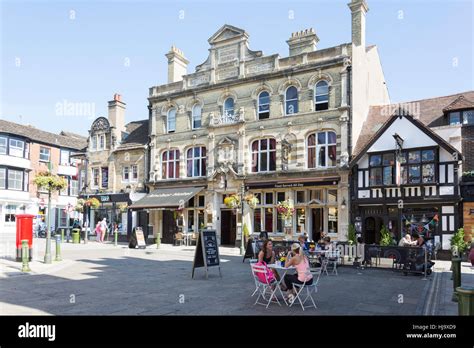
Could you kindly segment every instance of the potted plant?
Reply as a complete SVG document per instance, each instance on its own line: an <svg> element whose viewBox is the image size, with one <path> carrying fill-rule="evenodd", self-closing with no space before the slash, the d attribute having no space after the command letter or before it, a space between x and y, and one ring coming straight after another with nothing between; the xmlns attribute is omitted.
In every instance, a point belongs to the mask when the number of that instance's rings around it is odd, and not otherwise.
<svg viewBox="0 0 474 348"><path fill-rule="evenodd" d="M348 242L349 246L351 246L356 245L356 240L357 240L356 236L356 232L354 224L349 224L348 230L348 234L347 239L348 237ZM352 261L352 259L350 255L348 258L348 261Z"/></svg>
<svg viewBox="0 0 474 348"><path fill-rule="evenodd" d="M277 212L286 220L288 220L292 218L294 214L295 210L293 203L293 201L289 199L286 200L281 202L279 202L276 206Z"/></svg>
<svg viewBox="0 0 474 348"><path fill-rule="evenodd" d="M381 246L388 246L392 245L392 239L391 235L389 231L385 225L382 225L381 231L380 232L381 236L380 243Z"/></svg>
<svg viewBox="0 0 474 348"><path fill-rule="evenodd" d="M240 205L240 199L237 194L236 196L235 194L230 196L229 196L224 199L224 203L228 208L235 209L239 207Z"/></svg>
<svg viewBox="0 0 474 348"><path fill-rule="evenodd" d="M472 171L467 171L462 173L462 181L467 182L473 182L474 180L474 170Z"/></svg>
<svg viewBox="0 0 474 348"><path fill-rule="evenodd" d="M457 232L455 233L451 239L451 249L454 255L457 253L462 259L463 261L467 261L467 257L466 250L467 252L469 246L469 242L466 242L464 239L465 233L464 235L464 230L463 228L459 228Z"/></svg>

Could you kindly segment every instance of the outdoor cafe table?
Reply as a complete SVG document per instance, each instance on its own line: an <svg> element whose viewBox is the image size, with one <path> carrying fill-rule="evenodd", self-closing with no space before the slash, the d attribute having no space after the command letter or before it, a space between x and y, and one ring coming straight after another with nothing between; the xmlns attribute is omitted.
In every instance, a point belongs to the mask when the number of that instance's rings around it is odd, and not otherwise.
<svg viewBox="0 0 474 348"><path fill-rule="evenodd" d="M284 278L286 274L290 271L294 271L297 269L296 268L292 266L288 267L281 266L281 263L277 263L273 264L267 264L268 268L273 269L275 269L280 277L280 281L277 281L276 288L274 292L275 294L277 290L278 289L286 305L288 305L288 303L285 298L281 289L281 285L284 281ZM272 296L274 295L273 293Z"/></svg>

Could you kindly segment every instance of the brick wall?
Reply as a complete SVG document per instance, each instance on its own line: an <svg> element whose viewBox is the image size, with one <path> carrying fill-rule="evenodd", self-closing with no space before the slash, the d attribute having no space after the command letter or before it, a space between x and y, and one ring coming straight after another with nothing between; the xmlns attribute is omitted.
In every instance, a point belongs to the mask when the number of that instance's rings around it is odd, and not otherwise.
<svg viewBox="0 0 474 348"><path fill-rule="evenodd" d="M470 171L474 170L474 126L462 126L462 152L464 157L463 166L463 171Z"/></svg>
<svg viewBox="0 0 474 348"><path fill-rule="evenodd" d="M50 160L52 164L53 173L57 173L60 160L60 149L58 148L40 144L36 143L31 143L30 148L30 158L32 170L29 175L29 187L30 197L34 199L37 197L37 188L34 183L34 179L39 172L43 172L48 170L48 164L44 162L40 162L40 148L45 147L50 149ZM58 194L57 192L52 194L52 198L57 198ZM46 198L47 194L42 193L40 197Z"/></svg>
<svg viewBox="0 0 474 348"><path fill-rule="evenodd" d="M474 212L474 202L464 202L463 205L464 230L465 234L465 240L470 240L473 238L474 234L474 213L470 215L470 211L473 210Z"/></svg>

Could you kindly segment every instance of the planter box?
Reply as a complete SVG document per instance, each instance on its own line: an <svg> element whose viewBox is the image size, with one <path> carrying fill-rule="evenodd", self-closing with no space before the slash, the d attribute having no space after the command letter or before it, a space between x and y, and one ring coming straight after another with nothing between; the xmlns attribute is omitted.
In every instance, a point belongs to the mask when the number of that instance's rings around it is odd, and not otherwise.
<svg viewBox="0 0 474 348"><path fill-rule="evenodd" d="M461 178L462 182L474 182L474 176L462 176Z"/></svg>

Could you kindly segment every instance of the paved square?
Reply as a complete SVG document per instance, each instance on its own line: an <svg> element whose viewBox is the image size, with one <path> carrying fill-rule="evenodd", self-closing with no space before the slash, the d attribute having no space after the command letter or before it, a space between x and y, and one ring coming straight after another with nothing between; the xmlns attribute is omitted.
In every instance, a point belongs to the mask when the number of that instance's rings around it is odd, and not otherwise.
<svg viewBox="0 0 474 348"><path fill-rule="evenodd" d="M440 301L443 296L441 286L443 282L450 284L441 273L433 275L426 280L419 276L407 276L386 270L340 267L338 276L321 276L316 302L319 308L303 311L297 306L290 308L273 304L267 309L262 306L254 306L255 297L249 297L254 289L248 259L244 264L236 249L220 248L222 277L219 278L217 269L210 268L210 278L206 281L202 267L196 270L195 280L191 278L194 247L175 247L163 244L158 251L153 245L144 250L128 249L126 245L99 244L92 242L86 245L63 244L63 261L47 265L37 261L31 262L32 274L22 274L19 270L20 264L7 259L1 259L2 269L0 283L0 310L2 314L105 315L286 315L415 315L427 312L427 299ZM37 241L36 259L41 260L45 241L41 239ZM456 314L453 306L444 306L442 314ZM440 292L436 298L430 295L432 287L437 284ZM429 310L433 311L433 303Z"/></svg>

